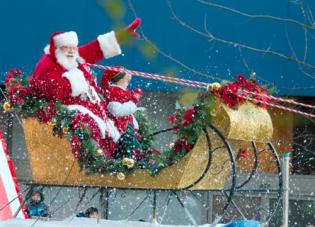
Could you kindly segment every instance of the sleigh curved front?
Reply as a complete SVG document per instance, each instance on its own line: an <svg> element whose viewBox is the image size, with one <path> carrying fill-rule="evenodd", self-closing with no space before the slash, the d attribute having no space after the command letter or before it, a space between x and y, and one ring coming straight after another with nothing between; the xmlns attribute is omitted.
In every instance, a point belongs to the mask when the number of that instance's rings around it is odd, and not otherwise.
<svg viewBox="0 0 315 227"><path fill-rule="evenodd" d="M87 175L83 170L81 171L77 160L73 157L70 144L65 138L56 137L52 135L52 126L47 124L41 123L34 118L23 119L25 137L30 163L33 183L53 185L69 185L73 186L82 185L123 188L156 189L180 189L189 187L194 190L223 189L227 179L231 173L230 158L229 154L222 138L209 127L206 133L201 134L192 150L176 164L168 167L161 170L157 176L151 176L149 172L145 170L136 170L131 174L126 176L125 180L119 180L115 175L101 174ZM233 110L222 104L218 105L214 113L210 113L213 123L219 130L230 142L233 146L237 146L245 142L249 142L253 140L264 143L271 139L273 130L271 119L266 109L256 107L249 102L240 106L239 110ZM209 153L211 155L211 164L209 169L205 172L206 168L209 163Z"/></svg>

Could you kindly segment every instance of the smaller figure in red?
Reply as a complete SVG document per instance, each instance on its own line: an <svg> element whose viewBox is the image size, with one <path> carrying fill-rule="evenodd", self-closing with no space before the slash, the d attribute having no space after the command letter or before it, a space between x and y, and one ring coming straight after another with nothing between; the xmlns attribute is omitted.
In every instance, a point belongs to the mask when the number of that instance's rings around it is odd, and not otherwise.
<svg viewBox="0 0 315 227"><path fill-rule="evenodd" d="M120 67L116 67L117 71L108 70L103 74L101 84L101 92L104 97L105 101L107 105L107 111L109 118L113 120L114 124L120 133L122 135L127 133L129 138L133 138L135 144L133 144L135 150L139 150L140 140L141 140L137 132L139 128L139 125L134 115L137 111L145 109L137 106L143 94L140 88L132 90L128 90L127 88L131 80L131 76L132 75L120 72L119 73ZM112 157L115 151L113 150ZM130 155L132 152L130 149Z"/></svg>

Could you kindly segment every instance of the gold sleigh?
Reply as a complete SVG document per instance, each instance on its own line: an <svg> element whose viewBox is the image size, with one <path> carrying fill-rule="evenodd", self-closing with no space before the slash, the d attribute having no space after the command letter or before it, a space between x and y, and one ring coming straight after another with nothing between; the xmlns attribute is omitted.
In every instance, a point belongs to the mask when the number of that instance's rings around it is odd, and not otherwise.
<svg viewBox="0 0 315 227"><path fill-rule="evenodd" d="M213 125L210 125L199 138L191 151L178 163L164 169L156 176L151 176L149 172L144 170L137 170L131 174L126 176L125 180L118 180L116 176L112 175L103 175L99 174L87 175L81 170L77 162L71 152L71 147L68 141L64 138L56 137L52 135L52 126L37 121L36 119L30 118L23 120L25 137L30 163L32 175L32 180L33 184L55 185L80 186L93 186L113 188L152 189L165 189L214 190L220 190L224 188L228 179L232 179L232 183L235 187L235 175L239 168L237 165L240 161L235 160L238 147L250 146L252 151L247 158L249 163L255 164L243 164L243 171L253 172L253 165L257 167L257 158L255 152L261 147L266 146L272 138L273 128L271 117L267 110L256 106L250 103L246 103L240 106L238 110L232 110L223 104L219 104L211 115ZM271 168L267 165L270 159L278 158L276 152L271 144L269 144L272 151L265 155L262 166L263 172L274 173L279 171L279 160L275 160L278 164Z"/></svg>

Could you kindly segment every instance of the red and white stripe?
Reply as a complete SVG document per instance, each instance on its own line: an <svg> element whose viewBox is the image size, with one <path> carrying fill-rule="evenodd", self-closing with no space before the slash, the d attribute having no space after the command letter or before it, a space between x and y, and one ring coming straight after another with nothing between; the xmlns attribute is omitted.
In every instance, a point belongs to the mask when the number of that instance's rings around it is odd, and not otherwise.
<svg viewBox="0 0 315 227"><path fill-rule="evenodd" d="M263 94L249 91L245 90L243 90L243 91L245 95L248 94L252 94L254 95L268 98L278 102L281 102L295 105L304 107L312 109L315 109L315 106L313 105L297 102L291 99L286 99L278 97L275 97L271 95Z"/></svg>
<svg viewBox="0 0 315 227"><path fill-rule="evenodd" d="M0 220L6 220L12 218L13 216L19 208L22 202L22 198L18 184L15 172L13 163L9 156L6 144L1 131L0 132ZM21 210L16 217L25 219L27 216L25 212L21 208Z"/></svg>
<svg viewBox="0 0 315 227"><path fill-rule="evenodd" d="M246 95L240 95L236 93L235 94L239 97L245 99L254 103L258 103L265 104L267 106L276 108L287 111L299 114L307 117L314 118L315 118L315 114L304 112L299 110L284 106L275 104L261 100L245 96Z"/></svg>
<svg viewBox="0 0 315 227"><path fill-rule="evenodd" d="M207 89L210 84L208 83L197 81L188 80L174 77L170 77L154 74L125 69L123 68L118 69L114 67L107 66L95 64L91 64L87 63L89 66L107 70L111 70L126 73L137 76L166 82L167 83L173 83L191 87ZM297 102L293 100L276 97L269 95L257 93L245 90L243 90L244 95L240 95L236 93L235 94L240 97L246 99L250 101L262 103L267 105L273 107L287 111L292 112L308 117L315 118L315 114L310 113L285 106L278 104L273 104L273 103L255 99L256 98L247 97L247 94L251 94L255 95L269 98L274 101L279 102L305 107L314 110L315 106L307 104Z"/></svg>
<svg viewBox="0 0 315 227"><path fill-rule="evenodd" d="M86 65L93 67L95 67L101 69L115 71L130 74L132 75L141 77L151 79L162 81L169 83L174 83L183 85L191 87L206 89L209 84L209 83L202 82L198 81L195 81L184 79L173 77L162 76L162 75L148 73L131 70L123 68L118 69L114 67L107 66L95 64L86 63Z"/></svg>

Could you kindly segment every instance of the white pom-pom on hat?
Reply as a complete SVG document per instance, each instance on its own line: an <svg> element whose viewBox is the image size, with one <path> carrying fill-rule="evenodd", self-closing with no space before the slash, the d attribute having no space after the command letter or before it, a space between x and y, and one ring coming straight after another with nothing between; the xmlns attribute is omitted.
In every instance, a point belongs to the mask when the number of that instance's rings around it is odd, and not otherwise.
<svg viewBox="0 0 315 227"><path fill-rule="evenodd" d="M50 46L51 45L47 44L44 49L44 53L47 54L51 53L50 52Z"/></svg>

